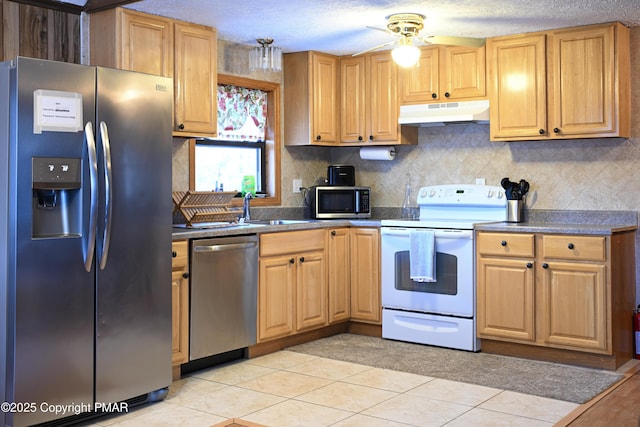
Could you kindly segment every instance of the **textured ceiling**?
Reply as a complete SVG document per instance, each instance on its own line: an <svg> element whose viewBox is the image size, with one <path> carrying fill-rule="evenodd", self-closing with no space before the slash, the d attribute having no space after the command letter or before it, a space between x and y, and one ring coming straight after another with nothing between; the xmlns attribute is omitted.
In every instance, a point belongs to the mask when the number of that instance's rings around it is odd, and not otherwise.
<svg viewBox="0 0 640 427"><path fill-rule="evenodd" d="M215 27L220 39L255 46L255 39L269 37L286 52L316 50L337 54L354 53L393 40L392 36L366 27L386 28L386 16L395 13L412 12L426 15L425 28L420 35L446 35L476 37L486 37L614 21L619 21L628 26L640 26L640 5L639 0L412 0L162 0L144 0L125 6L137 10Z"/></svg>

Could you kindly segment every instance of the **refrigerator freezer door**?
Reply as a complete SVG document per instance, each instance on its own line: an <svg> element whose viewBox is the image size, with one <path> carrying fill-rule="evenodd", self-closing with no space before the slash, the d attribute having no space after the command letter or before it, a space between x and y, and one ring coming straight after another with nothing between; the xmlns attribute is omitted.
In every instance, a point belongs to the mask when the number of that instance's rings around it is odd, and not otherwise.
<svg viewBox="0 0 640 427"><path fill-rule="evenodd" d="M42 90L80 94L82 98L82 109L72 114L82 115L82 122L93 121L95 112L95 69L77 65L19 58L10 71L12 83L9 96L10 131L0 139L0 145L7 144L11 155L2 173L8 174L8 197L1 202L8 213L8 233L6 253L8 280L0 285L7 298L7 340L3 342L7 376L5 401L47 403L52 405L93 404L94 300L94 266L86 272L83 255L83 235L87 236L88 226L83 223L81 232L41 237L33 236L34 215L54 215L64 204L79 206L76 211L70 210L64 214L88 215L88 166L83 132L71 130L34 132L34 116L42 112L34 112L34 91ZM32 161L34 157L57 158L82 158L82 189L60 192L56 207L39 207L32 184ZM39 411L5 415L7 425L30 425L58 418L60 414Z"/></svg>
<svg viewBox="0 0 640 427"><path fill-rule="evenodd" d="M97 259L101 261L107 241L108 253L97 273L96 330L96 402L116 402L166 387L171 383L171 243L172 202L171 195L171 162L173 82L168 78L97 67L97 130L104 121L110 142L111 172L111 219L104 208L106 199L105 188L101 188L98 218ZM104 132L97 132L100 176L105 174L105 162L103 156Z"/></svg>

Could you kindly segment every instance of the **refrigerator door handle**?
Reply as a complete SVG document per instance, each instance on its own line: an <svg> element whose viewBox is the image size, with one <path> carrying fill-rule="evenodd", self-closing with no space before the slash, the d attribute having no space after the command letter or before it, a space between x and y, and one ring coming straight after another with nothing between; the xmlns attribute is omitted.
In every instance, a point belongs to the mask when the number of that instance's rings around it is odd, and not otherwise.
<svg viewBox="0 0 640 427"><path fill-rule="evenodd" d="M96 239L97 214L98 196L98 175L97 162L96 145L92 126L91 122L87 122L85 126L85 139L87 147L89 167L90 183L90 208L89 221L88 236L84 250L84 259L85 269L88 273L91 271L95 249Z"/></svg>
<svg viewBox="0 0 640 427"><path fill-rule="evenodd" d="M105 269L107 261L110 243L112 215L112 170L111 159L110 142L107 125L103 120L100 124L100 132L102 141L104 165L105 204L104 228L102 242L102 252L99 264L101 270Z"/></svg>

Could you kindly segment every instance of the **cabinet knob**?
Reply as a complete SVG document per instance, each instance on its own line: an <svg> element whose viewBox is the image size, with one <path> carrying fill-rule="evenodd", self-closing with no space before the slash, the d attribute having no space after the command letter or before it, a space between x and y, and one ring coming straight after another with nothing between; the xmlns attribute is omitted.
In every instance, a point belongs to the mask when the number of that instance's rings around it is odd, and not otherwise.
<svg viewBox="0 0 640 427"><path fill-rule="evenodd" d="M369 138L370 141L374 140L374 136L372 135L370 135Z"/></svg>
<svg viewBox="0 0 640 427"><path fill-rule="evenodd" d="M178 125L178 129L180 130L184 130L185 126L183 123L181 123Z"/></svg>
<svg viewBox="0 0 640 427"><path fill-rule="evenodd" d="M172 257L175 258L177 257L177 253L176 251L172 251Z"/></svg>
<svg viewBox="0 0 640 427"><path fill-rule="evenodd" d="M186 279L190 277L188 276L190 276L188 272L186 272L182 274L182 277Z"/></svg>
<svg viewBox="0 0 640 427"><path fill-rule="evenodd" d="M332 230L331 233L332 236L335 236L337 234L335 230Z"/></svg>
<svg viewBox="0 0 640 427"><path fill-rule="evenodd" d="M320 141L321 139L321 135L317 135L316 138L317 141Z"/></svg>
<svg viewBox="0 0 640 427"><path fill-rule="evenodd" d="M560 133L560 129L556 127L556 128L553 129L553 132L557 134Z"/></svg>
<svg viewBox="0 0 640 427"><path fill-rule="evenodd" d="M502 240L500 244L504 247L505 246L507 246L507 241L503 240Z"/></svg>
<svg viewBox="0 0 640 427"><path fill-rule="evenodd" d="M358 140L361 141L363 141L364 138L362 136L358 136Z"/></svg>
<svg viewBox="0 0 640 427"><path fill-rule="evenodd" d="M544 135L545 134L545 130L543 129L539 129L539 133L540 135Z"/></svg>
<svg viewBox="0 0 640 427"><path fill-rule="evenodd" d="M530 269L531 268L533 267L533 264L530 262L529 261L526 265L526 267Z"/></svg>
<svg viewBox="0 0 640 427"><path fill-rule="evenodd" d="M305 261L305 258L304 257L300 257L300 261L301 263Z"/></svg>
<svg viewBox="0 0 640 427"><path fill-rule="evenodd" d="M437 94L436 93L432 93L432 95L431 95L433 99L437 98Z"/></svg>
<svg viewBox="0 0 640 427"><path fill-rule="evenodd" d="M444 96L447 98L451 97L450 96L450 93L449 92L445 92Z"/></svg>
<svg viewBox="0 0 640 427"><path fill-rule="evenodd" d="M546 269L550 266L546 263L543 263L542 266L545 270Z"/></svg>
<svg viewBox="0 0 640 427"><path fill-rule="evenodd" d="M568 249L573 250L575 246L574 245L573 243L570 243L567 245Z"/></svg>
<svg viewBox="0 0 640 427"><path fill-rule="evenodd" d="M290 258L289 263L292 264L296 261L295 260L294 258Z"/></svg>

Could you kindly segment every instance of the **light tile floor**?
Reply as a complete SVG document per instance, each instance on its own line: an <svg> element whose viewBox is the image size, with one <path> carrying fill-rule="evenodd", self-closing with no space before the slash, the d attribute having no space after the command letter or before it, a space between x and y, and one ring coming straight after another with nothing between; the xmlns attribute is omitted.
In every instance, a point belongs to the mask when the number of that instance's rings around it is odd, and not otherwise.
<svg viewBox="0 0 640 427"><path fill-rule="evenodd" d="M327 359L285 350L257 358L229 363L195 373L174 383L164 401L131 410L129 413L95 420L91 425L116 427L179 426L192 427L209 426L231 418L236 418L273 427L321 427L492 426L551 426L579 405L573 403L517 393L508 391Z"/></svg>

